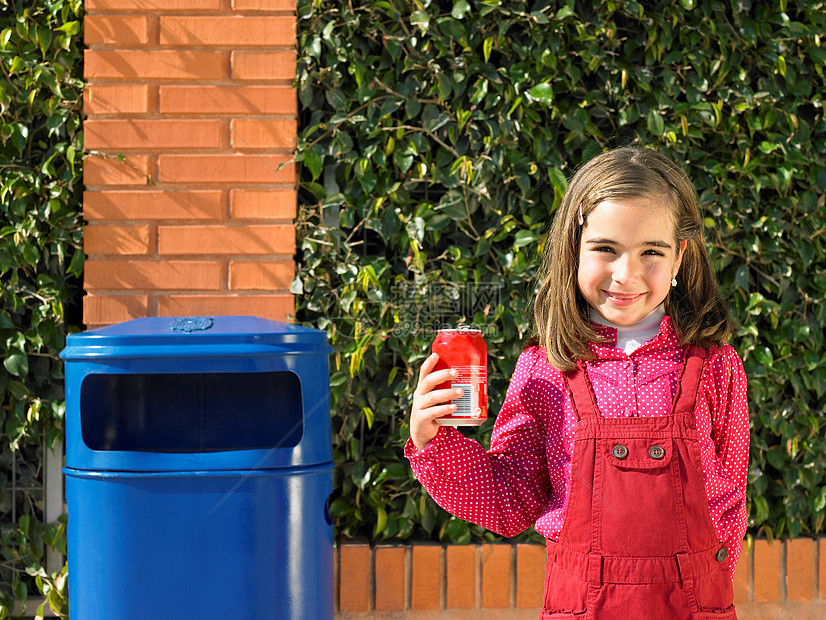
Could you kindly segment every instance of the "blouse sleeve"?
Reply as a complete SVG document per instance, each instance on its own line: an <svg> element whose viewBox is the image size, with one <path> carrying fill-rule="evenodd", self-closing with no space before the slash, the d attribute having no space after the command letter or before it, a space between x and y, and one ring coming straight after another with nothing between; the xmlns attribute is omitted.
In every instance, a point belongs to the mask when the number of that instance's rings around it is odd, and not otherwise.
<svg viewBox="0 0 826 620"><path fill-rule="evenodd" d="M409 439L404 451L417 478L438 504L456 516L480 525L504 536L513 536L532 526L547 504L551 489L548 475L544 425L530 406L532 391L543 388L532 381L532 370L536 360L536 352L530 349L520 355L502 407L497 417L492 435L490 451L486 451L477 441L467 438L454 428L444 427L426 447L418 451Z"/></svg>
<svg viewBox="0 0 826 620"><path fill-rule="evenodd" d="M741 360L732 347L725 346L712 364L715 403L712 409L711 434L720 468L718 475L724 480L730 481L732 492L727 498L724 494L720 499L726 504L711 508L721 511L720 521L726 534L725 538L732 543L731 551L733 556L730 565L733 574L740 552L740 548L747 526L746 497L750 435L747 389L747 380Z"/></svg>

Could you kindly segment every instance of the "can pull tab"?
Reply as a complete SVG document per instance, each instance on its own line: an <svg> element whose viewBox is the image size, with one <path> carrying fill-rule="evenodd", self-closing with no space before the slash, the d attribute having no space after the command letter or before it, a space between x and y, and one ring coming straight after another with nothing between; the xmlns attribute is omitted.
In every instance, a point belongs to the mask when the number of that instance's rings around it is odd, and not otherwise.
<svg viewBox="0 0 826 620"><path fill-rule="evenodd" d="M182 318L177 318L170 324L170 331L189 333L197 331L204 331L209 329L213 326L214 322L212 318L192 317L180 317Z"/></svg>

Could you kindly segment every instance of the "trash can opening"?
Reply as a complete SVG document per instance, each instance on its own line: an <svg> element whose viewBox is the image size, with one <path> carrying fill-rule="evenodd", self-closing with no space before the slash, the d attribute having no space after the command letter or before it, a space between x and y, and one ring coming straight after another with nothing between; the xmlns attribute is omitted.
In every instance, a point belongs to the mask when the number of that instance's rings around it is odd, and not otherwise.
<svg viewBox="0 0 826 620"><path fill-rule="evenodd" d="M304 425L300 378L290 370L272 372L222 373L92 374L82 380L80 398L81 433L84 443L92 450L164 452L214 452L231 450L293 448L302 440Z"/></svg>

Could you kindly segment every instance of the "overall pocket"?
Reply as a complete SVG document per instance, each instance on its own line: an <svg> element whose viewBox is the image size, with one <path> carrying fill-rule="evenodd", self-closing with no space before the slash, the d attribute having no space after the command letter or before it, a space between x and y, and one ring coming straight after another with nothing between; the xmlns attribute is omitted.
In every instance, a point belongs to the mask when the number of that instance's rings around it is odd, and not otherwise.
<svg viewBox="0 0 826 620"><path fill-rule="evenodd" d="M543 614L585 614L588 588L587 581L579 579L554 562L549 558L546 570Z"/></svg>
<svg viewBox="0 0 826 620"><path fill-rule="evenodd" d="M722 618L728 616L724 615L733 612L733 587L728 568L725 564L721 564L712 570L703 574L694 577L694 590L698 611L715 614L723 614Z"/></svg>
<svg viewBox="0 0 826 620"><path fill-rule="evenodd" d="M638 557L669 555L678 551L679 525L678 520L662 516L676 514L674 478L672 474L673 440L669 437L628 437L602 440L601 446L604 475L598 497L602 505L597 507L602 520L600 548L603 555L618 556L629 555L629 549Z"/></svg>

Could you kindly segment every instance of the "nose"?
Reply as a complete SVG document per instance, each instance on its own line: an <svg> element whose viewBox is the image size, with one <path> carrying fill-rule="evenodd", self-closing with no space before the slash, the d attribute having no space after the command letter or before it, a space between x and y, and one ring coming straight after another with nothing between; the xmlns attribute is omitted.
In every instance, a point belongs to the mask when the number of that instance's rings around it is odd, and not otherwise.
<svg viewBox="0 0 826 620"><path fill-rule="evenodd" d="M636 280L639 272L639 267L638 262L631 256L627 254L623 254L614 261L614 268L612 274L612 280L619 284L627 284Z"/></svg>

